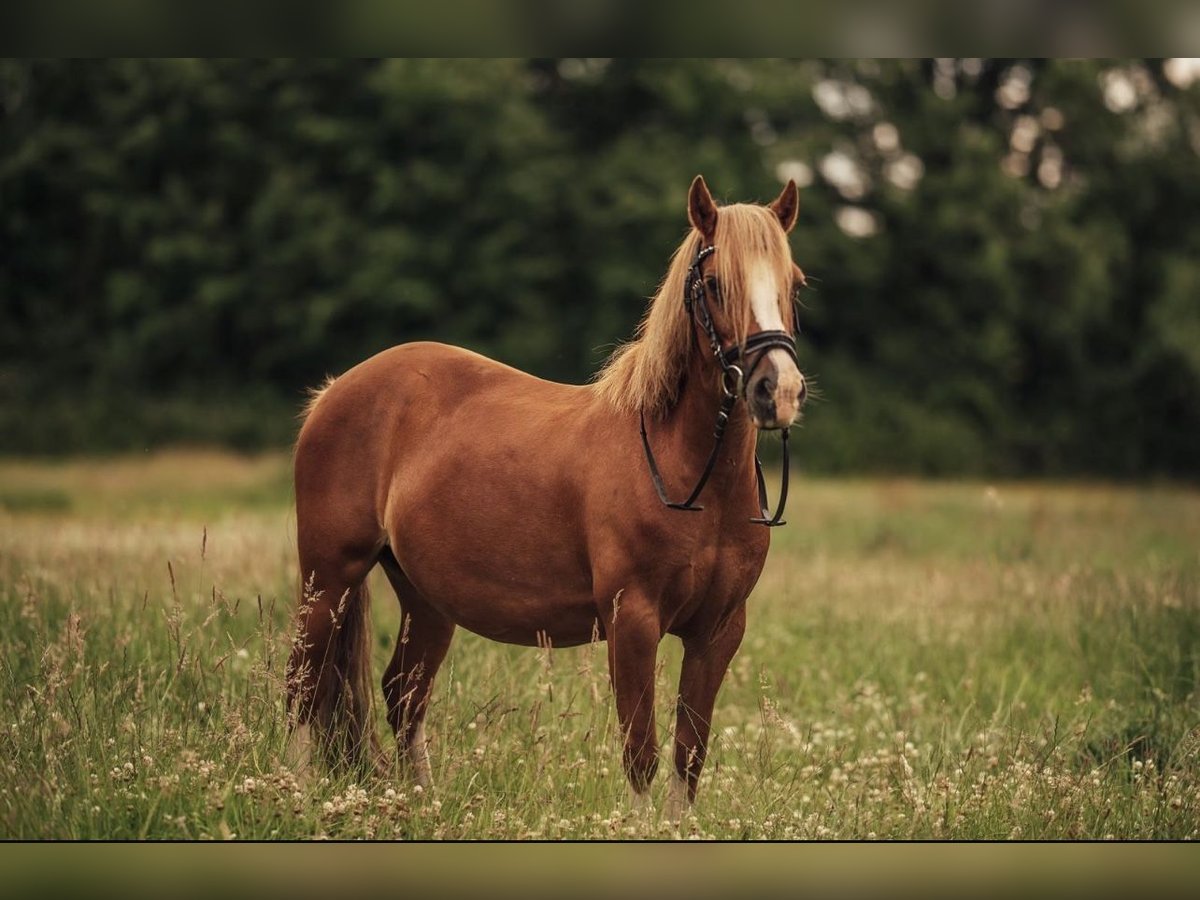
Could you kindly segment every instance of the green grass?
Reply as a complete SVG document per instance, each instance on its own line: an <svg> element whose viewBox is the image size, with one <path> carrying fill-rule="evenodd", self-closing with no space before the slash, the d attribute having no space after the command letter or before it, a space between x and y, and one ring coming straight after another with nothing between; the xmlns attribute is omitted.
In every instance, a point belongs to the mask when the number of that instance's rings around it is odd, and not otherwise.
<svg viewBox="0 0 1200 900"><path fill-rule="evenodd" d="M697 805L677 834L717 838L1186 838L1200 828L1200 494L1186 489L1071 485L927 483L904 480L802 480L794 484L788 526L775 531L769 563L750 602L748 633L717 701L712 752ZM429 720L436 788L419 792L402 777L298 776L280 763L285 740L281 683L294 601L294 542L286 457L180 453L106 461L0 463L0 838L521 838L674 836L674 827L629 809L602 645L550 652L497 645L460 630L436 685ZM398 609L382 578L374 581L375 674L381 675L399 625ZM666 744L680 656L677 641L665 640L658 679L659 732ZM654 791L661 804L669 763L665 757Z"/></svg>

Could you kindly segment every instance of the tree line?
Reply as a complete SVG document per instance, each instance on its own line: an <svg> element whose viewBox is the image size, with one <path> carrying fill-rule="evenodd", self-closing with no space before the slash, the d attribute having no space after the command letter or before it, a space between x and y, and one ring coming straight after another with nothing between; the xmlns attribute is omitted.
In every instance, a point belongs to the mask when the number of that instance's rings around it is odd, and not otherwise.
<svg viewBox="0 0 1200 900"><path fill-rule="evenodd" d="M81 60L0 62L0 452L71 453L214 441L245 448L289 443L305 388L394 343L426 338L461 344L548 378L583 382L636 323L686 226L684 203L689 179L702 172L721 200L769 200L789 176L802 183L800 221L791 238L795 258L813 279L802 308L801 362L821 392L796 443L796 458L813 470L1017 475L1196 476L1200 468L1200 89L1180 60L616 60L539 58L500 60Z"/></svg>

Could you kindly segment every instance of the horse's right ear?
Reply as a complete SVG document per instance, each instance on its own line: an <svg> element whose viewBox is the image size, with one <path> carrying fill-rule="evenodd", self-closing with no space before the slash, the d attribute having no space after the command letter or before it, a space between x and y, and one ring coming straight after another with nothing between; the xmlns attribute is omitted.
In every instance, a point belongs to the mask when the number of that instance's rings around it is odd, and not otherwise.
<svg viewBox="0 0 1200 900"><path fill-rule="evenodd" d="M776 214L785 233L790 233L796 222L799 202L797 185L793 179L790 179L777 199L770 204L769 208Z"/></svg>
<svg viewBox="0 0 1200 900"><path fill-rule="evenodd" d="M688 214L691 224L702 234L706 241L711 243L715 233L717 218L717 207L702 175L697 175L691 185L688 198Z"/></svg>

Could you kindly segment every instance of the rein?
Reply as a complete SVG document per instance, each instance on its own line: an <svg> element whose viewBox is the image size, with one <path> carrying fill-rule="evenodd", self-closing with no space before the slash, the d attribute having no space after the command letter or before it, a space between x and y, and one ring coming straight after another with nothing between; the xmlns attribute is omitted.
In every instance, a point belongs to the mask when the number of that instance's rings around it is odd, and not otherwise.
<svg viewBox="0 0 1200 900"><path fill-rule="evenodd" d="M771 349L783 349L798 363L794 337L787 332L779 330L761 331L747 338L744 348L737 345L724 348L714 325L708 303L708 296L700 271L703 260L716 252L716 246L700 247L689 269L684 294L684 305L689 314L698 321L708 338L711 350L722 371L721 382L723 397L717 414L714 431L714 443L702 474L687 499L681 502L670 502L648 438L643 412L640 416L641 437L653 485L662 503L669 508L686 511L701 511L704 507L694 504L713 472L725 434L731 412L740 394L744 398L745 388L755 370ZM751 522L769 527L787 524L782 518L788 494L790 459L788 444L789 429L782 429L783 465L780 499L774 515L770 512L762 466L756 451L754 459L758 498L761 516L752 518ZM749 361L748 371L737 365Z"/></svg>

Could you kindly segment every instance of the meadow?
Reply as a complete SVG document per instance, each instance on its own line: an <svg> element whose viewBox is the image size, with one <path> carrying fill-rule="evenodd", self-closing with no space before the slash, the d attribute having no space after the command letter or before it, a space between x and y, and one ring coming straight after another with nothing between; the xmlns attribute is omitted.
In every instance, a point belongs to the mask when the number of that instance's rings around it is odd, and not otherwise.
<svg viewBox="0 0 1200 900"><path fill-rule="evenodd" d="M436 684L429 716L435 786L426 792L396 776L295 773L284 764L283 680L297 581L287 454L236 456L196 451L88 461L0 462L0 838L298 839L631 839L1104 839L1195 838L1200 830L1200 492L1176 486L800 479L793 485L787 527L775 530L768 565L749 603L748 633L718 699L711 753L695 810L677 825L629 808L603 645L550 651L492 644L460 629ZM398 608L383 578L373 580L374 672L380 677L399 628ZM658 728L666 746L681 652L670 637L663 643L658 678ZM654 790L658 806L666 796L666 753ZM377 695L379 735L388 734Z"/></svg>

